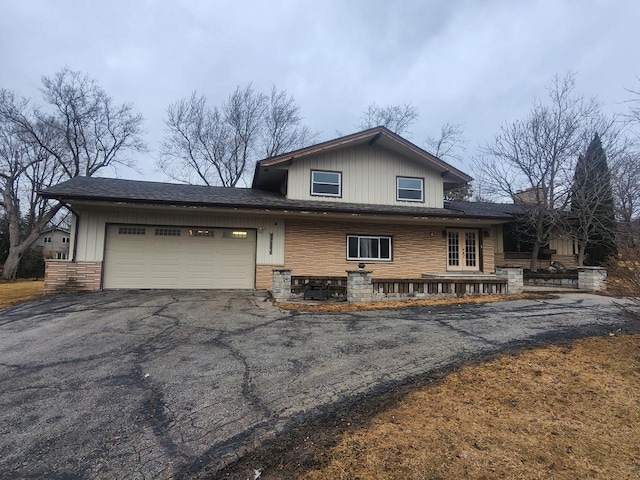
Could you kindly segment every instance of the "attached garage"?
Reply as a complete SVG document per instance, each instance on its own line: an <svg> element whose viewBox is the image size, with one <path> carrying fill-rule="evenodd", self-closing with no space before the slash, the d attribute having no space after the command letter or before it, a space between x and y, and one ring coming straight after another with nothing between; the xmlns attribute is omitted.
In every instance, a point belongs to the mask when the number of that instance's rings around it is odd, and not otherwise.
<svg viewBox="0 0 640 480"><path fill-rule="evenodd" d="M253 289L255 285L256 255L256 229L240 229L135 225L112 225L107 225L103 276L103 289L147 288L152 289Z"/></svg>

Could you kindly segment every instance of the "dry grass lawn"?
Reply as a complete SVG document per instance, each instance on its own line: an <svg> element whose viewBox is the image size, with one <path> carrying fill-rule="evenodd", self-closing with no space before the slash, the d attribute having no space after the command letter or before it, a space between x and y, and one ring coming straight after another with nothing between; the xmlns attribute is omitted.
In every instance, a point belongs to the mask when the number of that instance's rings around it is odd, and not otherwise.
<svg viewBox="0 0 640 480"><path fill-rule="evenodd" d="M20 302L37 298L44 295L44 281L40 280L36 281L32 280L20 280L12 282L6 282L0 283L0 308L5 308Z"/></svg>
<svg viewBox="0 0 640 480"><path fill-rule="evenodd" d="M316 464L324 465L317 470L287 474L287 470L264 472L267 478L345 479L414 479L437 480L460 479L640 479L640 335L582 339L569 346L555 346L502 357L482 365L466 367L446 377L441 385L408 394L392 408L380 413L364 424L342 433L333 448L313 452Z"/></svg>

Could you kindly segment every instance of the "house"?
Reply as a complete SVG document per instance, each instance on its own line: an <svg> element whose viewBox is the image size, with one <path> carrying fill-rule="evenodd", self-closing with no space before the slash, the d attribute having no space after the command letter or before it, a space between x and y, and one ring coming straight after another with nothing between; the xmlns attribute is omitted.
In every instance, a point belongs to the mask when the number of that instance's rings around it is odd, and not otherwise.
<svg viewBox="0 0 640 480"><path fill-rule="evenodd" d="M364 262L377 278L418 278L424 274L494 273L496 261L508 262L502 251L501 226L514 220L513 206L464 202L444 202L444 191L470 182L471 177L383 127L377 127L257 162L251 188L224 188L102 178L78 177L43 191L42 196L62 202L73 212L71 235L71 262L47 262L47 277L50 287L67 283L76 289L167 288L271 289L273 269L291 269L294 275L319 276L341 276Z"/></svg>
<svg viewBox="0 0 640 480"><path fill-rule="evenodd" d="M45 259L53 259L64 260L69 258L70 232L66 229L58 227L54 227L43 231L33 245L32 248L41 251Z"/></svg>

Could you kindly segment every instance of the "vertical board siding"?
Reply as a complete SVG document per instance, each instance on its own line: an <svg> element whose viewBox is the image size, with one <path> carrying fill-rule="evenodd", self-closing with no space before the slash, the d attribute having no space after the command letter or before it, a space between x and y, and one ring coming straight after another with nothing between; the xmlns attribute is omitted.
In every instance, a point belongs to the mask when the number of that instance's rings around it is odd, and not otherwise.
<svg viewBox="0 0 640 480"><path fill-rule="evenodd" d="M493 236L495 240L494 243L494 253L504 253L503 234L503 225L495 225L493 230Z"/></svg>
<svg viewBox="0 0 640 480"><path fill-rule="evenodd" d="M320 154L309 158L298 159L289 167L288 198L293 199L385 205L398 205L443 208L443 179L437 171L417 162L405 158L391 151L375 145L371 146L364 144L342 150ZM342 197L311 196L311 170L342 171ZM424 179L424 202L396 201L396 176L419 177Z"/></svg>
<svg viewBox="0 0 640 480"><path fill-rule="evenodd" d="M284 261L284 220L279 218L261 218L249 215L235 215L207 213L186 213L182 214L140 209L123 209L117 210L81 207L77 205L76 210L80 216L78 238L73 240L78 242L77 255L76 260L81 261L102 261L104 252L105 231L105 224L112 223L151 225L173 225L187 227L220 227L257 229L257 240L256 263L267 265L282 265ZM273 233L273 253L269 253L270 233ZM73 229L71 235L75 237Z"/></svg>
<svg viewBox="0 0 640 480"><path fill-rule="evenodd" d="M550 239L549 248L556 250L556 255L564 255L566 256L574 254L574 249L573 240L570 238L560 238L556 237Z"/></svg>

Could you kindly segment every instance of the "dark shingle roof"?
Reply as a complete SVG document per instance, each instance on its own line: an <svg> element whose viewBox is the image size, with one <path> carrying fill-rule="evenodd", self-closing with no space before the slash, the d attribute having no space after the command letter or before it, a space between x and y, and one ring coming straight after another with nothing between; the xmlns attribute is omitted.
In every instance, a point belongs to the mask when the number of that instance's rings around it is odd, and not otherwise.
<svg viewBox="0 0 640 480"><path fill-rule="evenodd" d="M438 217L511 218L508 214L496 209L476 207L480 205L502 205L500 204L475 204L471 202L451 202L442 209L414 206L376 205L308 200L296 200L288 199L279 194L255 189L200 186L94 177L77 177L40 192L43 197L68 202L79 201L117 202L146 204L271 210L288 211L303 211L410 216Z"/></svg>
<svg viewBox="0 0 640 480"><path fill-rule="evenodd" d="M463 212L468 215L498 217L505 216L509 217L523 213L523 209L519 206L514 204L501 203L479 202L455 201L445 201L445 208L455 209Z"/></svg>

